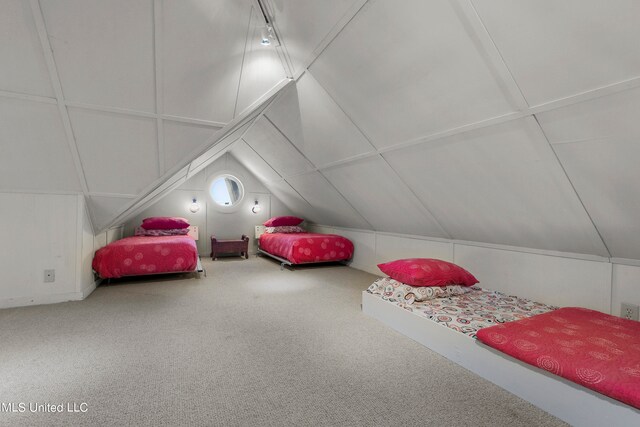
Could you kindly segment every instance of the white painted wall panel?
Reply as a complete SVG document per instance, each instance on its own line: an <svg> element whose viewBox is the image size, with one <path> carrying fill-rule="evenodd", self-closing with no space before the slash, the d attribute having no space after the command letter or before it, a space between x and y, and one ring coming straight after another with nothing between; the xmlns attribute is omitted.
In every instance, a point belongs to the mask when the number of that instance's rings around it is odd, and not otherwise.
<svg viewBox="0 0 640 427"><path fill-rule="evenodd" d="M265 24L260 12L256 12L255 8L251 9L251 22L247 36L246 47L242 68L240 83L238 90L234 116L238 115L245 110L282 80L286 78L286 73L274 45L266 46L261 44L261 34Z"/></svg>
<svg viewBox="0 0 640 427"><path fill-rule="evenodd" d="M379 157L374 157L328 169L322 172L327 178L367 221L378 231L384 231L400 233L408 233L436 237L447 237L436 222L395 174L391 168Z"/></svg>
<svg viewBox="0 0 640 427"><path fill-rule="evenodd" d="M317 172L311 172L311 173L290 178L286 181L313 206L313 216L307 219L320 224L328 224L345 227L367 229L371 227L362 216L358 214L355 210L321 174Z"/></svg>
<svg viewBox="0 0 640 427"><path fill-rule="evenodd" d="M353 5L360 2L356 0L324 0L320 2L302 2L298 0L284 0L280 1L270 2L274 7L272 11L275 23L294 66L296 72L300 72L311 54L339 20Z"/></svg>
<svg viewBox="0 0 640 427"><path fill-rule="evenodd" d="M312 169L313 165L302 155L295 148L271 122L263 116L256 121L251 129L244 135L243 140L248 144L268 163L281 175L286 176L307 171Z"/></svg>
<svg viewBox="0 0 640 427"><path fill-rule="evenodd" d="M69 101L118 107L151 112L155 111L154 52L152 0L131 1L127 0L44 0L40 1L65 98Z"/></svg>
<svg viewBox="0 0 640 427"><path fill-rule="evenodd" d="M312 206L284 180L265 183L265 185L272 194L281 201L296 215L300 217L305 218L313 216L315 212Z"/></svg>
<svg viewBox="0 0 640 427"><path fill-rule="evenodd" d="M640 13L640 4L634 1L568 0L564 1L544 0L511 1L507 0L472 0L479 14L528 101L532 106L573 95L640 75L640 52L637 47L637 41L640 37L640 28L637 24Z"/></svg>
<svg viewBox="0 0 640 427"><path fill-rule="evenodd" d="M428 1L413 0L400 2L369 1L364 7L310 68L314 76L379 148L390 146L513 111L497 81L458 16L451 2L442 0Z"/></svg>
<svg viewBox="0 0 640 427"><path fill-rule="evenodd" d="M637 166L640 158L640 146L637 139L606 140L561 144L554 146L563 165L605 241L613 257L640 259L640 224L638 220L640 216L640 188L637 184L640 180L640 171Z"/></svg>
<svg viewBox="0 0 640 427"><path fill-rule="evenodd" d="M0 65L0 90L43 96L54 97L42 49L31 10L29 2L21 0L3 0L2 5L2 13L0 13Z"/></svg>
<svg viewBox="0 0 640 427"><path fill-rule="evenodd" d="M80 188L71 154L67 144L66 137L57 106L53 105L6 98L0 98L0 142L2 146L2 155L0 155L0 189L13 190L79 191Z"/></svg>
<svg viewBox="0 0 640 427"><path fill-rule="evenodd" d="M323 88L317 82L308 71L298 81L295 86L290 88L282 97L269 108L266 114L272 121L303 154L317 166L352 157L360 154L372 152L374 148Z"/></svg>
<svg viewBox="0 0 640 427"><path fill-rule="evenodd" d="M376 237L376 263L383 263L406 258L432 258L441 259L446 261L453 262L453 243L446 241L437 241L421 239L413 237L404 237L393 235L387 235L378 233Z"/></svg>
<svg viewBox="0 0 640 427"><path fill-rule="evenodd" d="M180 163L190 160L188 156L197 149L204 146L208 139L212 137L220 128L170 121L163 121L164 135L164 147L165 171L169 170Z"/></svg>
<svg viewBox="0 0 640 427"><path fill-rule="evenodd" d="M89 189L93 192L128 194L139 194L141 190L159 177L157 137L156 121L152 119L76 109L69 109L70 117Z"/></svg>
<svg viewBox="0 0 640 427"><path fill-rule="evenodd" d="M480 281L479 286L553 305L585 307L609 313L611 301L611 264L607 263L558 257L456 244L454 262L471 272Z"/></svg>
<svg viewBox="0 0 640 427"><path fill-rule="evenodd" d="M235 104L245 43L250 17L250 2L242 1L208 0L169 0L163 2L163 33L161 54L164 79L162 83L164 98L164 113L173 115L208 120L226 123L233 118Z"/></svg>
<svg viewBox="0 0 640 427"><path fill-rule="evenodd" d="M80 298L77 293L76 275L77 263L80 248L77 247L78 214L77 195L16 194L0 193L0 215L2 230L0 269L2 276L0 283L0 307L39 304ZM51 283L44 283L44 269L55 269L55 281Z"/></svg>
<svg viewBox="0 0 640 427"><path fill-rule="evenodd" d="M246 169L250 171L262 182L270 182L280 179L280 175L267 163L247 144L243 140L239 140L231 147L230 152Z"/></svg>
<svg viewBox="0 0 640 427"><path fill-rule="evenodd" d="M640 305L640 266L632 266L628 265L614 264L613 269L611 313L617 315L621 315L621 302Z"/></svg>
<svg viewBox="0 0 640 427"><path fill-rule="evenodd" d="M389 163L403 178L453 238L543 249L608 256L605 248L534 119L521 119L503 124L384 154Z"/></svg>

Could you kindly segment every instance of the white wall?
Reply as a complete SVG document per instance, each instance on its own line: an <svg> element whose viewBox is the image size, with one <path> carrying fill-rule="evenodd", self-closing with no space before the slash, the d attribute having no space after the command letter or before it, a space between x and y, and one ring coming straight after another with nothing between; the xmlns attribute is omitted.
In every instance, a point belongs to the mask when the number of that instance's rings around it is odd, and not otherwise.
<svg viewBox="0 0 640 427"><path fill-rule="evenodd" d="M210 256L210 235L215 234L218 239L239 239L243 233L250 237L250 252L254 252L257 248L254 236L254 226L262 223L272 216L281 215L290 215L291 211L287 208L263 186L257 178L231 155L227 153L173 191L157 203L136 216L124 225L124 235L129 236L134 234L135 227L139 226L144 218L154 216L181 216L187 218L192 225L198 226L199 230L198 250L201 256ZM208 193L208 188L211 180L221 173L229 173L239 178L244 186L245 197L237 208L230 211L223 211L216 207ZM191 213L188 209L194 197L198 200L201 207L197 213ZM256 199L263 208L259 214L253 214L251 210Z"/></svg>
<svg viewBox="0 0 640 427"><path fill-rule="evenodd" d="M2 274L0 281L0 308L48 303L83 299L95 288L90 264L93 253L93 234L87 215L83 196L74 194L46 194L0 193L0 221L2 225L2 239L0 243L0 251L3 255L0 259L0 270ZM44 269L55 269L55 281L51 283L44 283Z"/></svg>
<svg viewBox="0 0 640 427"><path fill-rule="evenodd" d="M317 232L339 234L351 239L356 247L351 267L382 276L377 264L397 259L413 257L427 257L438 258L457 263L470 271L480 280L480 286L558 306L579 306L619 315L621 302L640 304L640 265L624 265L620 260L588 255L539 250L473 242L467 242L444 239L432 239L419 236L377 232L319 225L309 225L309 230Z"/></svg>

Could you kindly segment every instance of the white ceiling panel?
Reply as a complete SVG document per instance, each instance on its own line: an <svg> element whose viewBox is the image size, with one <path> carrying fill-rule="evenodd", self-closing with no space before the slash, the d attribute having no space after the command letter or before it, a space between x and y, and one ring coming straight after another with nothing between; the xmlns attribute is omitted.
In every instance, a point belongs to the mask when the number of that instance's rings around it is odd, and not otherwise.
<svg viewBox="0 0 640 427"><path fill-rule="evenodd" d="M526 98L532 106L573 95L627 79L640 76L640 50L637 45L640 38L640 28L638 21L640 14L640 3L632 0L605 1L597 0L525 0L521 1L499 0L472 0L479 14Z"/></svg>
<svg viewBox="0 0 640 427"><path fill-rule="evenodd" d="M54 96L40 41L35 25L29 2L21 0L4 0L2 4L2 13L0 13L0 90L50 97Z"/></svg>
<svg viewBox="0 0 640 427"><path fill-rule="evenodd" d="M640 110L640 87L636 89L598 98L571 106L539 114L537 116L546 135L551 143L571 142L607 138L640 138L640 121L637 114Z"/></svg>
<svg viewBox="0 0 640 427"><path fill-rule="evenodd" d="M163 75L164 110L165 114L215 121L225 123L233 118L248 27L251 7L249 1L205 0L170 0L162 3L163 13L163 35L161 52Z"/></svg>
<svg viewBox="0 0 640 427"><path fill-rule="evenodd" d="M362 2L359 0L324 0L320 2L314 2L294 0L280 0L271 3L274 7L273 11L274 21L290 56L296 71L301 71L303 64L339 20L355 5Z"/></svg>
<svg viewBox="0 0 640 427"><path fill-rule="evenodd" d="M308 218L316 223L362 229L370 229L371 227L324 177L318 172L293 177L288 179L289 184L313 206L313 216Z"/></svg>
<svg viewBox="0 0 640 427"><path fill-rule="evenodd" d="M57 105L38 103L14 99L0 98L0 143L2 150L0 157L0 188L8 190L40 190L63 191L81 191L71 155Z"/></svg>
<svg viewBox="0 0 640 427"><path fill-rule="evenodd" d="M640 146L637 137L632 139L615 139L575 143L559 144L554 147L573 184L603 237L613 257L636 259L640 259L640 184L640 169L637 164L640 157Z"/></svg>
<svg viewBox="0 0 640 427"><path fill-rule="evenodd" d="M151 112L155 111L153 2L149 0L132 1L126 0L41 0L40 2L65 97L69 101L118 107Z"/></svg>
<svg viewBox="0 0 640 427"><path fill-rule="evenodd" d="M532 119L518 120L445 139L391 152L384 155L392 166L423 201L446 230L456 239L607 256L606 250L536 122Z"/></svg>
<svg viewBox="0 0 640 427"><path fill-rule="evenodd" d="M499 84L459 18L451 2L442 0L434 1L411 0L402 2L370 1L340 34L311 67L314 76L379 149L511 112L515 109L509 104Z"/></svg>
<svg viewBox="0 0 640 427"><path fill-rule="evenodd" d="M314 208L303 198L284 180L265 183L266 188L278 199L283 203L294 213L306 219L314 215Z"/></svg>
<svg viewBox="0 0 640 427"><path fill-rule="evenodd" d="M260 43L262 39L261 34L264 27L264 19L256 14L255 8L252 8L251 21L243 64L237 102L235 109L235 115L238 115L250 106L271 89L279 82L287 77L281 61L273 45L265 46Z"/></svg>
<svg viewBox="0 0 640 427"><path fill-rule="evenodd" d="M276 172L247 144L242 140L238 140L233 146L230 151L233 156L248 170L252 173L262 182L269 182L281 179L280 175Z"/></svg>
<svg viewBox="0 0 640 427"><path fill-rule="evenodd" d="M243 139L247 143L268 163L282 176L286 176L311 170L314 167L296 149L268 119L261 117L255 123L251 129L244 135Z"/></svg>
<svg viewBox="0 0 640 427"><path fill-rule="evenodd" d="M186 157L197 149L203 146L219 129L214 127L197 125L179 122L167 121L165 120L163 124L164 132L164 145L165 171L170 169L180 163L191 159Z"/></svg>
<svg viewBox="0 0 640 427"><path fill-rule="evenodd" d="M110 224L125 207L133 201L129 198L111 197L93 196L88 199L88 206L94 222L94 230L101 230Z"/></svg>
<svg viewBox="0 0 640 427"><path fill-rule="evenodd" d="M323 165L373 151L374 148L308 71L275 103L270 107L266 114L272 121L305 156L316 165Z"/></svg>
<svg viewBox="0 0 640 427"><path fill-rule="evenodd" d="M424 209L384 160L377 156L328 169L322 172L337 189L353 206L377 231L381 231L421 235L435 237L447 237L433 218Z"/></svg>
<svg viewBox="0 0 640 427"><path fill-rule="evenodd" d="M156 121L152 119L75 109L69 109L70 116L88 186L91 192L126 194L137 194L159 177L158 168L158 154Z"/></svg>

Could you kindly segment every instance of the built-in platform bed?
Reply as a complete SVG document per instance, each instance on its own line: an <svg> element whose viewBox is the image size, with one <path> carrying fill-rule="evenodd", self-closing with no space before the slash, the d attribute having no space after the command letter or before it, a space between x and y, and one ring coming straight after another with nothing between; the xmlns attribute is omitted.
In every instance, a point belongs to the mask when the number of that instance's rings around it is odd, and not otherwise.
<svg viewBox="0 0 640 427"><path fill-rule="evenodd" d="M403 308L376 295L365 291L362 295L362 309L365 313L454 362L522 398L551 414L575 426L623 426L640 425L640 411L634 408L542 370L526 364L486 346L475 339Z"/></svg>

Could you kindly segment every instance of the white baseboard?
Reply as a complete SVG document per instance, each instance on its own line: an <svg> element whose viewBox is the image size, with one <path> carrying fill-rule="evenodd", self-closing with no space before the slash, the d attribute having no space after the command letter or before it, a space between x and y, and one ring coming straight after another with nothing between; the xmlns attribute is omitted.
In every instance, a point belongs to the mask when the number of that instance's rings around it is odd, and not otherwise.
<svg viewBox="0 0 640 427"><path fill-rule="evenodd" d="M8 308L26 306L49 304L71 301L76 301L84 299L84 295L83 292L75 292L69 293L58 294L27 297L8 298L0 300L0 309L4 308Z"/></svg>

